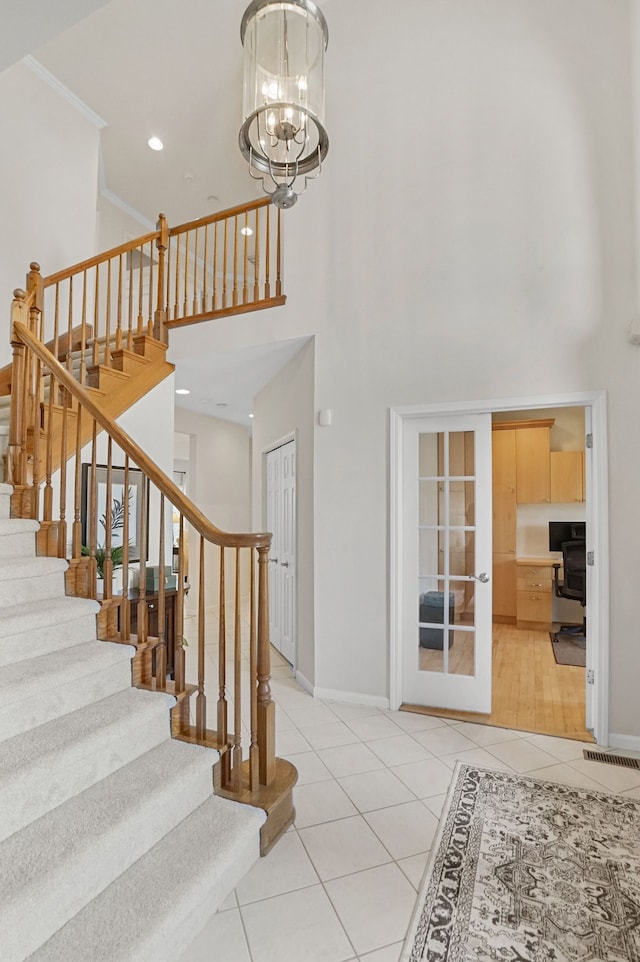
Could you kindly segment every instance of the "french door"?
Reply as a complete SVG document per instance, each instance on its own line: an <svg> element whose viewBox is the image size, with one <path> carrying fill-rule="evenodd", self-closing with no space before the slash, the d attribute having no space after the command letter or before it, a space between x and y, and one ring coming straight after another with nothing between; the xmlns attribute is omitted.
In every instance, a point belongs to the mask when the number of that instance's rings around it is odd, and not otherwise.
<svg viewBox="0 0 640 962"><path fill-rule="evenodd" d="M291 441L267 453L266 458L267 509L266 528L273 535L269 561L269 595L270 641L291 664L295 664L295 648L296 548L296 460L295 441Z"/></svg>
<svg viewBox="0 0 640 962"><path fill-rule="evenodd" d="M401 594L402 702L410 704L484 713L491 712L492 623L490 574L492 570L491 523L491 414L414 417L403 420L402 451L402 558Z"/></svg>

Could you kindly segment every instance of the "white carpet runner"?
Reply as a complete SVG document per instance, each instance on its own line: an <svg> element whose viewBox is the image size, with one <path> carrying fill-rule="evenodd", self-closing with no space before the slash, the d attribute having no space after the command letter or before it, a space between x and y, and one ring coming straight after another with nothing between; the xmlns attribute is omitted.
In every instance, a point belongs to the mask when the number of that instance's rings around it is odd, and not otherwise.
<svg viewBox="0 0 640 962"><path fill-rule="evenodd" d="M262 812L212 795L212 766L218 757L216 751L171 740L169 713L174 697L132 689L130 666L134 648L96 641L95 619L98 603L64 596L64 561L35 557L35 523L8 519L11 487L0 484L0 920L0 959L4 962L160 962L173 958L188 945L259 856L259 834L266 815Z"/></svg>

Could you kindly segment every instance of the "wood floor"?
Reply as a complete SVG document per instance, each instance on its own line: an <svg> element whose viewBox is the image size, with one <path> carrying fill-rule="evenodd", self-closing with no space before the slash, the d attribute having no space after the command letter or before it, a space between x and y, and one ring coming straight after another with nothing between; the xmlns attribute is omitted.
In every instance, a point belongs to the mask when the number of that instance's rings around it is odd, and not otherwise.
<svg viewBox="0 0 640 962"><path fill-rule="evenodd" d="M593 743L593 737L585 730L585 668L556 665L548 631L518 630L513 626L496 624L493 628L493 677L492 710L491 715L449 711L402 705L404 709L518 730L554 735Z"/></svg>

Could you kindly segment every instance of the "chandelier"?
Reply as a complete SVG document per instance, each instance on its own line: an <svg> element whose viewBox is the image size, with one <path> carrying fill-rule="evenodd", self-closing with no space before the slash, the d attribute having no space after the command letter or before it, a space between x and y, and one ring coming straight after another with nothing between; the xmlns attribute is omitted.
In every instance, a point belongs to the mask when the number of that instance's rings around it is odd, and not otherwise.
<svg viewBox="0 0 640 962"><path fill-rule="evenodd" d="M272 198L275 205L284 209L292 207L306 188L309 179L319 176L329 144L324 125L324 54L328 41L327 24L321 11L312 0L252 0L244 14L241 26L241 37L244 50L243 121L239 135L240 150L248 163L251 176L262 181L263 188Z"/></svg>

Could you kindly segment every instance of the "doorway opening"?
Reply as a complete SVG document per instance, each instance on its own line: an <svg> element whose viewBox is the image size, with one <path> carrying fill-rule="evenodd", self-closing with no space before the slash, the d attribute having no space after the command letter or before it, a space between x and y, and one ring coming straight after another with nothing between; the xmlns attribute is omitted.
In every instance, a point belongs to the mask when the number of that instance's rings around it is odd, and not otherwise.
<svg viewBox="0 0 640 962"><path fill-rule="evenodd" d="M606 478L606 399L603 391L549 398L517 399L395 409L391 411L391 470L390 705L395 708L406 705L436 714L513 729L607 743L608 684ZM493 607L490 632L492 692L489 713L465 712L463 704L445 706L437 696L429 703L408 699L402 658L414 658L417 671L420 647L417 641L421 620L416 618L415 604L406 605L407 510L412 509L407 496L406 458L406 424L419 419L466 413L489 413L492 423L492 488L493 494L491 588ZM557 597L564 573L561 553L550 549L550 524L558 522L583 525L585 558L590 560L584 575L588 610L588 630L583 648L584 664L564 664L554 651L551 638L562 627L570 627L569 642L577 649L585 605ZM488 510L488 504L477 503L474 536ZM536 476L547 484L547 490L535 491ZM471 565L468 577L477 579L476 565Z"/></svg>
<svg viewBox="0 0 640 962"><path fill-rule="evenodd" d="M266 530L271 531L273 536L269 561L269 621L271 643L292 666L296 667L296 555L297 539L296 506L296 443L295 438L269 451L265 455L266 516Z"/></svg>

